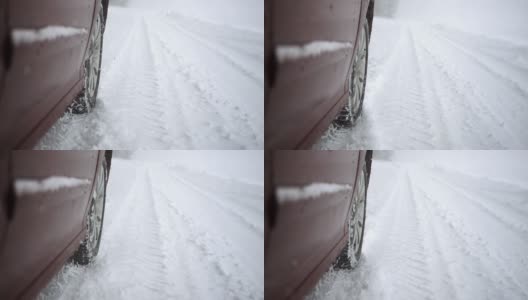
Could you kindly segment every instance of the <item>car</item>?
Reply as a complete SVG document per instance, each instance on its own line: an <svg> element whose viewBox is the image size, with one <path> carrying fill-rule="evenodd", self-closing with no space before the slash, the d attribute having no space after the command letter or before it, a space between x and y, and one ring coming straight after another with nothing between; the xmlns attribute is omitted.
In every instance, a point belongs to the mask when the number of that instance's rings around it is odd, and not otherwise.
<svg viewBox="0 0 528 300"><path fill-rule="evenodd" d="M309 149L332 123L340 127L352 127L361 115L367 74L368 58L368 47L373 20L374 0L331 0L327 1L309 0L290 1L278 0L266 1L265 14L265 132L266 149Z"/></svg>
<svg viewBox="0 0 528 300"><path fill-rule="evenodd" d="M300 299L315 286L319 279L332 266L342 269L351 269L357 266L361 256L366 210L366 199L369 182L372 156L372 151L320 151L286 150L274 151L268 150L265 154L265 299Z"/></svg>
<svg viewBox="0 0 528 300"><path fill-rule="evenodd" d="M7 150L32 148L46 132L66 110L80 114L89 112L95 106L99 84L103 38L109 0L11 0L0 2L0 12L2 16L0 25L0 149Z"/></svg>
<svg viewBox="0 0 528 300"><path fill-rule="evenodd" d="M0 193L0 299L27 299L35 298L39 292L69 260L82 266L91 263L98 254L102 232L106 197L106 189L111 165L112 151L39 151L22 150L1 153L0 162Z"/></svg>

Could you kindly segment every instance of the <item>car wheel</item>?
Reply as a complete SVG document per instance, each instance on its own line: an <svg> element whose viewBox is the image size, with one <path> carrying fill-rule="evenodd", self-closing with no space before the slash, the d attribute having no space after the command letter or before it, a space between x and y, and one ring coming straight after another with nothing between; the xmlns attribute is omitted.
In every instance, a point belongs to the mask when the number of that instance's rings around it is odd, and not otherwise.
<svg viewBox="0 0 528 300"><path fill-rule="evenodd" d="M366 197L369 177L368 176L367 164L365 163L360 171L356 189L353 197L351 211L349 221L349 236L346 247L342 251L334 263L334 267L338 269L353 269L358 263L361 255L366 211Z"/></svg>
<svg viewBox="0 0 528 300"><path fill-rule="evenodd" d="M90 112L95 106L99 84L102 55L104 24L104 10L100 9L99 13L94 23L89 40L89 46L87 52L87 57L84 63L84 83L82 91L80 93L70 106L69 111L75 114L84 114Z"/></svg>
<svg viewBox="0 0 528 300"><path fill-rule="evenodd" d="M104 158L101 165L98 169L90 201L88 214L86 221L86 236L73 256L73 262L82 265L86 265L92 262L98 253L103 225L106 191L106 186L108 171L107 160Z"/></svg>
<svg viewBox="0 0 528 300"><path fill-rule="evenodd" d="M363 101L365 94L366 80L367 76L368 60L369 28L368 22L365 20L365 24L361 30L355 55L353 60L351 76L348 81L349 82L348 97L347 102L344 107L334 121L334 124L339 127L343 127L348 128L354 126L356 122L362 113Z"/></svg>

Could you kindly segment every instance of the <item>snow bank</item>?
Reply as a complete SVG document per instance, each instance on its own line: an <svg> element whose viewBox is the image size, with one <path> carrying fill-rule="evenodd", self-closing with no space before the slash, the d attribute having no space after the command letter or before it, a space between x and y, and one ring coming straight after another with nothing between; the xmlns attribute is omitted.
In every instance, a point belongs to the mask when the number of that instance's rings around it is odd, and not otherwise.
<svg viewBox="0 0 528 300"><path fill-rule="evenodd" d="M12 38L15 45L34 43L53 40L59 39L82 34L87 34L87 30L85 28L81 28L58 26L48 26L40 29L31 29L17 28L12 30Z"/></svg>
<svg viewBox="0 0 528 300"><path fill-rule="evenodd" d="M352 189L352 185L347 185L331 183L313 183L307 186L297 187L278 187L276 191L277 199L279 203L293 202L312 199L317 198L323 195L337 193L343 191L347 191Z"/></svg>
<svg viewBox="0 0 528 300"><path fill-rule="evenodd" d="M90 184L90 180L77 178L57 176L54 176L39 180L35 179L19 179L15 180L15 191L18 197L39 193L52 192L57 191L61 189L71 188Z"/></svg>
<svg viewBox="0 0 528 300"><path fill-rule="evenodd" d="M276 49L276 54L278 61L282 63L287 61L296 60L300 59L313 57L321 55L325 53L337 51L353 47L352 43L347 42L327 41L313 41L304 45L279 45Z"/></svg>

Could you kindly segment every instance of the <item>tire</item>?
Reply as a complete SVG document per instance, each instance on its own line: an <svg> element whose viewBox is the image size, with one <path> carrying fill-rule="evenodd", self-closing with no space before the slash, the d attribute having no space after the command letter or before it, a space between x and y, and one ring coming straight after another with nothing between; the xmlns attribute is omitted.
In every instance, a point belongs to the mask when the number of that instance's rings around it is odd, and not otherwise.
<svg viewBox="0 0 528 300"><path fill-rule="evenodd" d="M73 262L80 265L86 265L92 262L98 254L103 226L104 214L106 198L106 185L108 177L108 172L107 159L103 159L101 164L97 170L97 173L90 201L86 222L86 236L72 257Z"/></svg>
<svg viewBox="0 0 528 300"><path fill-rule="evenodd" d="M368 65L368 48L370 37L369 22L365 20L359 36L357 48L352 64L352 70L351 75L348 81L349 85L347 102L334 121L334 125L340 128L349 128L354 126L361 115L365 93Z"/></svg>
<svg viewBox="0 0 528 300"><path fill-rule="evenodd" d="M348 229L349 236L346 245L334 263L334 268L339 269L352 269L356 267L360 260L362 247L366 215L366 200L369 178L368 168L367 166L368 162L365 161L360 172L357 185L358 184L353 196L351 212L349 222L349 231Z"/></svg>
<svg viewBox="0 0 528 300"><path fill-rule="evenodd" d="M89 43L87 53L87 57L84 63L84 83L83 88L77 97L68 108L68 111L74 114L83 114L88 113L95 107L99 85L103 44L103 37L105 21L105 16L104 9L101 7L93 25L93 29L90 34Z"/></svg>

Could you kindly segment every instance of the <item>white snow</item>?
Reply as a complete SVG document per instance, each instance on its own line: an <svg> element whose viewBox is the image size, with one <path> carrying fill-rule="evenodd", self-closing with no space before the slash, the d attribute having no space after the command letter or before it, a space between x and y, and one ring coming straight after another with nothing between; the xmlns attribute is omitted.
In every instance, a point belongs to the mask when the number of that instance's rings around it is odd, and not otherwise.
<svg viewBox="0 0 528 300"><path fill-rule="evenodd" d="M528 118L528 28L526 21L527 0L469 0L465 1L447 0L376 0L379 12L386 17L375 17L370 41L368 75L363 115L353 129L340 129L330 128L314 148L319 149L526 149L528 145L528 133L525 129Z"/></svg>
<svg viewBox="0 0 528 300"><path fill-rule="evenodd" d="M258 178L261 174L252 174L246 163L258 165L263 161L263 153L249 153L240 150L237 157L224 151L190 151L132 152L130 160L113 159L109 178L102 237L99 253L94 263L85 267L66 265L40 295L40 299L225 299L263 299L264 262L264 194L263 181L248 184L244 182L245 177ZM217 159L231 165L230 179L220 178L210 174L218 171L218 167L192 169L192 162L211 161ZM186 159L186 165L179 164ZM254 168L254 173L262 171ZM235 170L240 170L238 177Z"/></svg>
<svg viewBox="0 0 528 300"><path fill-rule="evenodd" d="M346 184L326 183L322 183L317 182L304 186L297 187L293 186L281 186L277 187L276 192L277 199L279 203L294 202L314 199L320 197L324 195L338 193L343 191L347 191L352 189L351 185Z"/></svg>
<svg viewBox="0 0 528 300"><path fill-rule="evenodd" d="M55 40L61 38L65 38L77 35L83 34L87 34L87 30L83 28L70 27L54 25L50 25L39 29L16 28L12 30L12 39L14 44L17 45L42 42L45 41Z"/></svg>
<svg viewBox="0 0 528 300"><path fill-rule="evenodd" d="M88 185L92 182L87 179L83 179L70 177L58 176L47 177L49 178L39 179L35 179L17 178L14 183L15 191L16 195L20 197L23 196L40 193L53 192L63 189L71 188L84 185Z"/></svg>
<svg viewBox="0 0 528 300"><path fill-rule="evenodd" d="M313 41L303 45L281 45L277 46L276 51L276 56L278 61L282 63L289 61L296 60L318 56L329 52L333 52L348 48L350 49L354 46L349 42L327 41Z"/></svg>
<svg viewBox="0 0 528 300"><path fill-rule="evenodd" d="M387 157L375 155L385 160L373 160L367 200L367 213L362 257L357 268L350 271L329 271L306 299L506 299L526 299L528 295L528 237L528 151L396 151Z"/></svg>
<svg viewBox="0 0 528 300"><path fill-rule="evenodd" d="M264 142L264 49L263 2L259 0L193 1L130 1L115 2L121 6L110 6L104 39L102 69L96 108L87 115L65 114L40 141L36 148L43 149L262 149Z"/></svg>

